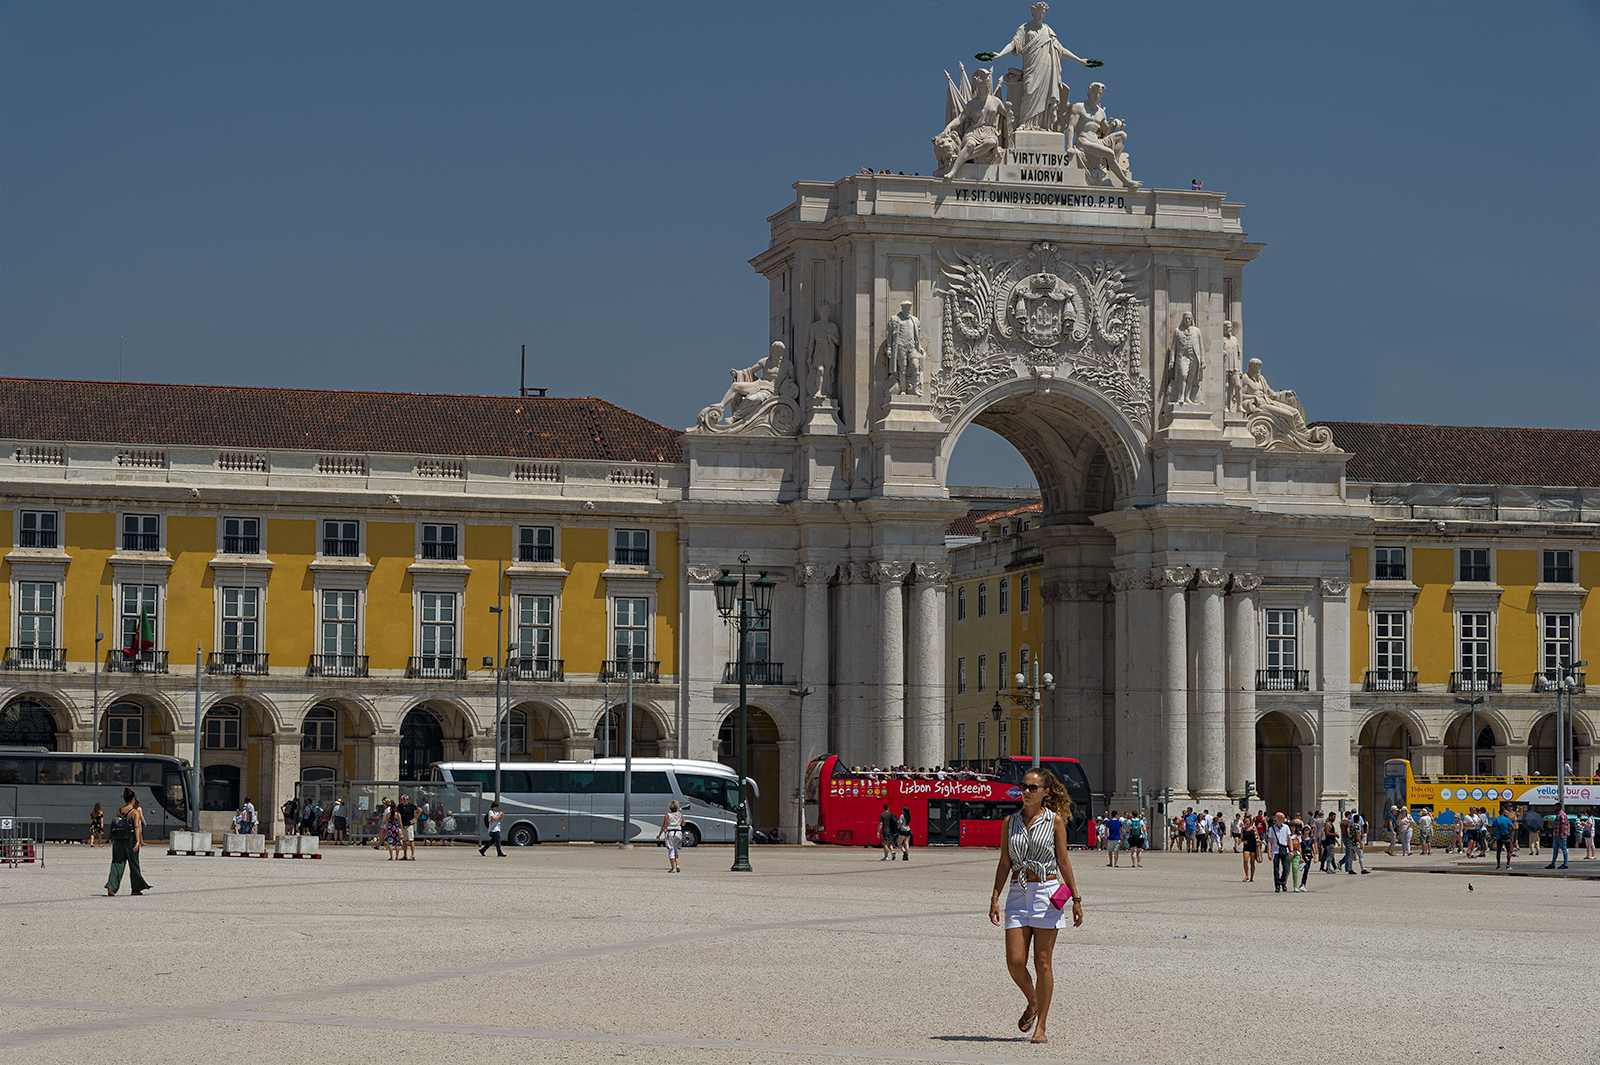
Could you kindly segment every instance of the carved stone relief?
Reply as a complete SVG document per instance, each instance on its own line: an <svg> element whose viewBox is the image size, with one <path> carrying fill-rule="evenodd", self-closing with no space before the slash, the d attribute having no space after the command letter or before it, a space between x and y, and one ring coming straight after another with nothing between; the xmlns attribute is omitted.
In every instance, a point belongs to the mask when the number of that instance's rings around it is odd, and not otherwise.
<svg viewBox="0 0 1600 1065"><path fill-rule="evenodd" d="M919 583L944 584L949 581L951 571L949 565L930 564L918 562L916 566L916 578Z"/></svg>
<svg viewBox="0 0 1600 1065"><path fill-rule="evenodd" d="M1322 597L1335 599L1343 598L1347 595L1350 582L1346 579L1330 579L1324 578L1319 581L1319 590Z"/></svg>
<svg viewBox="0 0 1600 1065"><path fill-rule="evenodd" d="M783 342L774 342L768 355L749 368L730 370L732 382L721 401L702 410L695 426L687 431L721 434L795 435L800 419L799 387Z"/></svg>
<svg viewBox="0 0 1600 1065"><path fill-rule="evenodd" d="M896 394L917 397L922 397L927 355L923 341L920 320L913 314L911 300L901 301L897 314L888 319L884 350L887 366L887 379L885 383L885 397L890 398Z"/></svg>
<svg viewBox="0 0 1600 1065"><path fill-rule="evenodd" d="M1186 587L1194 580L1196 570L1192 567L1181 566L1179 567L1158 567L1151 570L1151 577L1153 586L1166 588L1175 587Z"/></svg>
<svg viewBox="0 0 1600 1065"><path fill-rule="evenodd" d="M1230 590L1237 593L1246 594L1255 592L1261 586L1262 578L1259 574L1243 573L1233 573L1231 579L1231 585Z"/></svg>
<svg viewBox="0 0 1600 1065"><path fill-rule="evenodd" d="M1261 360L1252 358L1249 362L1249 370L1241 379L1241 409L1247 418L1247 428L1259 447L1272 451L1332 452L1337 450L1330 429L1324 426L1308 427L1303 407L1293 391L1272 389L1261 373Z"/></svg>
<svg viewBox="0 0 1600 1065"><path fill-rule="evenodd" d="M810 367L810 381L811 399L815 402L836 399L838 354L840 343L839 327L831 321L832 308L825 303L818 306L818 319L811 324L807 355Z"/></svg>
<svg viewBox="0 0 1600 1065"><path fill-rule="evenodd" d="M910 563L898 561L878 561L870 564L868 580L872 583L902 583L911 575L912 567Z"/></svg>
<svg viewBox="0 0 1600 1065"><path fill-rule="evenodd" d="M1115 592L1120 593L1144 589L1150 587L1150 572L1143 570L1118 570L1112 572L1110 576L1111 586Z"/></svg>
<svg viewBox="0 0 1600 1065"><path fill-rule="evenodd" d="M709 583L715 579L721 571L718 567L701 565L690 565L686 571L692 582L702 584Z"/></svg>
<svg viewBox="0 0 1600 1065"><path fill-rule="evenodd" d="M1198 588L1222 588L1227 584L1229 575L1226 571L1214 568L1202 568L1195 571L1195 583Z"/></svg>
<svg viewBox="0 0 1600 1065"><path fill-rule="evenodd" d="M1166 402L1173 405L1199 402L1199 392L1205 369L1205 360L1202 335L1192 313L1185 311L1174 331L1167 362Z"/></svg>
<svg viewBox="0 0 1600 1065"><path fill-rule="evenodd" d="M1095 581L1060 581L1048 582L1041 588L1041 597L1046 603L1069 602L1090 602L1105 599L1115 590L1115 574L1112 584Z"/></svg>
<svg viewBox="0 0 1600 1065"><path fill-rule="evenodd" d="M804 563L795 568L796 585L803 586L814 584L828 584L841 568L835 564L824 564ZM841 583L849 583L846 579Z"/></svg>

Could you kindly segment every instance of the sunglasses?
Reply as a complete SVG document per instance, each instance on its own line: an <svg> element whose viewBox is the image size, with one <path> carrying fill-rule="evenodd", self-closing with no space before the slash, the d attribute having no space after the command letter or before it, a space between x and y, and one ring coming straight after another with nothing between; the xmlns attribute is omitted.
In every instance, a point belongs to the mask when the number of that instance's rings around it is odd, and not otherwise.
<svg viewBox="0 0 1600 1065"><path fill-rule="evenodd" d="M1033 784L1024 784L1020 786L1024 792L1030 792L1042 789L1045 785Z"/></svg>

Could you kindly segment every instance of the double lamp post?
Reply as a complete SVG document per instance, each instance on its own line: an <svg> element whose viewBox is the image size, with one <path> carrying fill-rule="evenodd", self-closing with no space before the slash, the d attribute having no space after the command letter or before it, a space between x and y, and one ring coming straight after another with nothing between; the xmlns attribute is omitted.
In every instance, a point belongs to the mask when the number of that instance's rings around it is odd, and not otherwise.
<svg viewBox="0 0 1600 1065"><path fill-rule="evenodd" d="M713 584L718 610L722 617L736 623L738 639L737 662L739 690L739 712L737 730L739 793L735 839L735 856L731 871L752 871L749 859L750 826L746 786L747 687L748 681L749 633L766 622L770 615L774 583L763 569L754 581L748 578L747 567L750 559L747 553L740 553L740 575L735 579L727 568Z"/></svg>

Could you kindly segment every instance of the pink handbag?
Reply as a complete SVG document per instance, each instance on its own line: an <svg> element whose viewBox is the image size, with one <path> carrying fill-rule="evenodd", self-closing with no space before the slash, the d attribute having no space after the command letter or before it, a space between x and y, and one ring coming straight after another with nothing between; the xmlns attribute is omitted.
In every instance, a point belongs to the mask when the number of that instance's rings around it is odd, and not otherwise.
<svg viewBox="0 0 1600 1065"><path fill-rule="evenodd" d="M1059 910L1064 910L1065 905L1073 898L1073 892L1070 886L1063 882L1059 888L1052 894L1050 901L1053 906Z"/></svg>

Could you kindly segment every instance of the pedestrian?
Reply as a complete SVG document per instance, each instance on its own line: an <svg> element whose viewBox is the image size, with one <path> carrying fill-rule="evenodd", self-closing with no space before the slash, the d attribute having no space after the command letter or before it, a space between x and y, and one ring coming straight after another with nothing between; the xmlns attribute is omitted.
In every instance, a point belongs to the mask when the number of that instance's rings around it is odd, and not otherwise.
<svg viewBox="0 0 1600 1065"><path fill-rule="evenodd" d="M1220 853L1224 826L1224 814L1219 810L1212 817L1210 821L1210 850L1214 853Z"/></svg>
<svg viewBox="0 0 1600 1065"><path fill-rule="evenodd" d="M1253 882L1254 874L1258 863L1259 845L1259 839L1254 822L1247 818L1243 822L1242 828L1243 864L1244 873L1243 882Z"/></svg>
<svg viewBox="0 0 1600 1065"><path fill-rule="evenodd" d="M1059 930L1066 925L1066 912L1052 900L1064 883L1069 891L1074 928L1083 922L1082 902L1067 852L1066 823L1071 817L1071 802L1062 783L1049 770L1029 769L1022 777L1022 808L1007 819L1007 838L997 864L989 914L992 924L1004 927L1008 973L1023 993L1027 1004L1017 1026L1024 1034L1032 1029L1031 1043L1048 1043L1046 1023L1053 993L1053 951ZM1003 916L999 897L1009 881ZM1031 947L1034 971L1031 976L1027 965Z"/></svg>
<svg viewBox="0 0 1600 1065"><path fill-rule="evenodd" d="M1552 834L1552 846L1551 861L1546 868L1555 869L1558 855L1561 869L1566 869L1568 861L1568 841L1570 830L1569 820L1564 811L1564 803L1556 803Z"/></svg>
<svg viewBox="0 0 1600 1065"><path fill-rule="evenodd" d="M103 840L104 832L104 813L100 802L95 802L90 817L90 837L89 842L91 846L99 846Z"/></svg>
<svg viewBox="0 0 1600 1065"><path fill-rule="evenodd" d="M1311 859L1316 850L1316 826L1321 823L1317 821L1306 821L1300 825L1300 873L1298 883L1298 890L1304 892L1308 890L1307 883L1309 879L1311 870Z"/></svg>
<svg viewBox="0 0 1600 1065"><path fill-rule="evenodd" d="M1585 848L1584 860L1595 859L1596 853L1595 830L1596 832L1595 816L1587 814L1583 817L1581 837Z"/></svg>
<svg viewBox="0 0 1600 1065"><path fill-rule="evenodd" d="M484 816L484 820L488 836L480 848L480 856L486 855L487 848L492 845L496 848L497 856L505 857L501 844L502 824L503 815L498 802L493 801Z"/></svg>
<svg viewBox="0 0 1600 1065"><path fill-rule="evenodd" d="M903 806L896 827L896 837L900 854L901 861L909 862L909 848L912 838L911 814L908 806Z"/></svg>
<svg viewBox="0 0 1600 1065"><path fill-rule="evenodd" d="M1397 824L1401 845L1402 856L1411 856L1411 844L1414 823L1408 807L1400 811L1397 818Z"/></svg>
<svg viewBox="0 0 1600 1065"><path fill-rule="evenodd" d="M281 811L284 822L284 835L294 835L299 817L299 804L296 798L292 797L282 804Z"/></svg>
<svg viewBox="0 0 1600 1065"><path fill-rule="evenodd" d="M1197 845L1197 838L1198 817L1190 807L1185 810L1183 827L1186 851L1195 852Z"/></svg>
<svg viewBox="0 0 1600 1065"><path fill-rule="evenodd" d="M384 797L380 825L380 835L389 854L388 860L394 861L402 854L399 817L392 801Z"/></svg>
<svg viewBox="0 0 1600 1065"><path fill-rule="evenodd" d="M1124 821L1124 830L1127 837L1127 844L1130 854L1130 867L1142 868L1142 854L1146 847L1145 836L1145 822L1138 811L1134 811L1132 815Z"/></svg>
<svg viewBox="0 0 1600 1065"><path fill-rule="evenodd" d="M665 840L669 862L669 872L676 873L680 871L679 860L679 853L683 843L684 826L684 817L676 800L671 800L664 816L657 838Z"/></svg>
<svg viewBox="0 0 1600 1065"><path fill-rule="evenodd" d="M348 820L343 798L339 797L335 801L332 811L332 841L342 843L348 842L347 835Z"/></svg>
<svg viewBox="0 0 1600 1065"><path fill-rule="evenodd" d="M1106 827L1108 858L1107 867L1115 867L1118 863L1122 846L1122 839L1123 823L1115 810L1109 812L1106 822Z"/></svg>
<svg viewBox="0 0 1600 1065"><path fill-rule="evenodd" d="M1502 812L1493 819L1492 827L1496 845L1496 869L1500 868L1502 850L1504 851L1506 868L1509 870L1514 852L1514 822L1505 814L1502 808Z"/></svg>
<svg viewBox="0 0 1600 1065"><path fill-rule="evenodd" d="M1091 815L1086 821L1087 841L1086 839L1087 848L1093 850L1098 848L1098 842L1100 834L1099 820Z"/></svg>
<svg viewBox="0 0 1600 1065"><path fill-rule="evenodd" d="M1230 825L1230 834L1233 846L1234 853L1239 853L1241 849L1242 839L1242 827L1244 820L1241 815L1235 814Z"/></svg>
<svg viewBox="0 0 1600 1065"><path fill-rule="evenodd" d="M142 876L139 852L141 848L145 818L138 798L131 788L125 788L123 794L124 805L117 811L111 826L112 860L106 887L107 896L114 896L121 885L125 866L131 866L131 885L133 895L138 896L152 887Z"/></svg>
<svg viewBox="0 0 1600 1065"><path fill-rule="evenodd" d="M1288 885L1291 892L1299 892L1301 888L1299 881L1301 868L1303 863L1302 850L1301 822L1297 820L1290 825L1287 843L1288 864L1289 868ZM1275 863L1275 880L1277 868Z"/></svg>
<svg viewBox="0 0 1600 1065"><path fill-rule="evenodd" d="M1542 817L1530 805L1522 816L1522 828L1531 855L1539 855L1541 850L1541 837L1544 823Z"/></svg>
<svg viewBox="0 0 1600 1065"><path fill-rule="evenodd" d="M1289 847L1291 832L1283 812L1279 811L1274 814L1273 822L1267 833L1268 852L1272 862L1275 893L1288 891L1287 880L1290 869L1290 852Z"/></svg>
<svg viewBox="0 0 1600 1065"><path fill-rule="evenodd" d="M1337 853L1338 841L1338 827L1336 814L1330 810L1322 826L1321 853L1321 869L1328 874L1335 874L1337 870L1338 857Z"/></svg>
<svg viewBox="0 0 1600 1065"><path fill-rule="evenodd" d="M892 861L895 857L895 844L897 833L897 820L892 812L888 803L884 803L879 820L880 843L883 851L880 861Z"/></svg>
<svg viewBox="0 0 1600 1065"><path fill-rule="evenodd" d="M1395 856L1395 847L1399 841L1398 820L1398 806L1391 806L1386 816L1386 831L1389 842L1386 852L1387 856Z"/></svg>
<svg viewBox="0 0 1600 1065"><path fill-rule="evenodd" d="M416 860L415 832L418 807L413 803L408 795L402 795L395 812L399 820L401 860Z"/></svg>
<svg viewBox="0 0 1600 1065"><path fill-rule="evenodd" d="M1446 853L1460 853L1464 850L1465 840L1465 817L1453 814L1453 820L1451 826L1451 840Z"/></svg>
<svg viewBox="0 0 1600 1065"><path fill-rule="evenodd" d="M251 798L247 796L243 808L245 814L246 822L245 834L256 834L258 825L258 814Z"/></svg>
<svg viewBox="0 0 1600 1065"><path fill-rule="evenodd" d="M1430 808L1424 807L1418 819L1418 827L1420 834L1420 846L1422 855L1427 856L1431 854L1432 848L1432 834L1434 826Z"/></svg>

